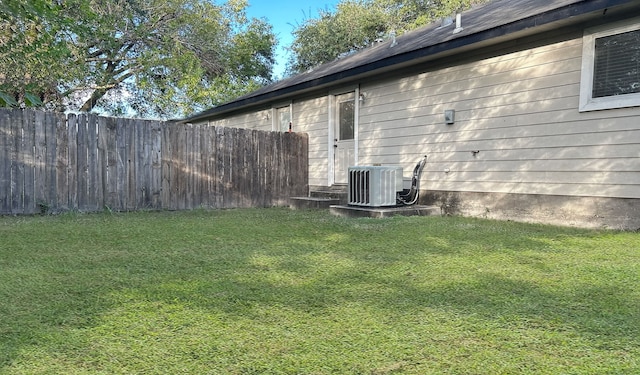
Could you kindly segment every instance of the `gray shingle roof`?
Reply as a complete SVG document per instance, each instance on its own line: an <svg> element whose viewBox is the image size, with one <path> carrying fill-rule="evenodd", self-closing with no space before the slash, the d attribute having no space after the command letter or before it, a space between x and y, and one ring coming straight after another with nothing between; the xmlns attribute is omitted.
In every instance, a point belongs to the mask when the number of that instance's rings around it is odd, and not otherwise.
<svg viewBox="0 0 640 375"><path fill-rule="evenodd" d="M454 33L455 23L444 27L440 21L396 37L395 42L388 40L375 46L367 48L353 54L319 66L311 70L271 84L229 102L187 118L183 121L192 121L218 115L275 100L290 98L294 95L309 91L333 84L343 83L369 74L391 70L400 67L421 62L438 55L476 44L493 40L505 39L512 35L530 30L569 23L578 16L603 10L613 6L630 3L640 3L638 0L496 0L466 11L461 14L462 31Z"/></svg>

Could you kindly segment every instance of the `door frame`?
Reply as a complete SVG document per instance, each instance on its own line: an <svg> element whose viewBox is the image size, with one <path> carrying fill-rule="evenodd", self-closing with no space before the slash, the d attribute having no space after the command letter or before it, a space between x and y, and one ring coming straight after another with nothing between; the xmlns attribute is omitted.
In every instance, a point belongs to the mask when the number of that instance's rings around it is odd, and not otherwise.
<svg viewBox="0 0 640 375"><path fill-rule="evenodd" d="M353 92L354 94L354 159L355 165L358 165L359 155L359 117L360 111L360 88L359 85L347 87L342 89L330 91L328 95L328 124L327 153L328 157L327 164L328 175L327 182L329 187L335 184L335 148L334 146L336 137L335 133L336 123L336 96Z"/></svg>

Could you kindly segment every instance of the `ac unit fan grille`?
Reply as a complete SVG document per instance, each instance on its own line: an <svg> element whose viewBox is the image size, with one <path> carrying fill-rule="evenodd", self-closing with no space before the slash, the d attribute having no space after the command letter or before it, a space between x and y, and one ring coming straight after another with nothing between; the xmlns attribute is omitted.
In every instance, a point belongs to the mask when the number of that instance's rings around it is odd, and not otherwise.
<svg viewBox="0 0 640 375"><path fill-rule="evenodd" d="M350 205L375 207L380 206L392 206L396 205L397 192L402 190L403 181L402 168L398 166L360 166L356 167L350 167L348 173L348 202Z"/></svg>

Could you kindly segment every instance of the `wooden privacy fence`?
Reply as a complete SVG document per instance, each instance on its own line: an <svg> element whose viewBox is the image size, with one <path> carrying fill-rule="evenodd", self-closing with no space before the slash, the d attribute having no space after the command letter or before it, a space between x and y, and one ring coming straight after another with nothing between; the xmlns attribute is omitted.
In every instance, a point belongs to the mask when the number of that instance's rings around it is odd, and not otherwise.
<svg viewBox="0 0 640 375"><path fill-rule="evenodd" d="M182 125L169 122L103 117L90 114L68 115L30 110L0 109L0 214L26 214L72 210L80 211L158 209L180 210L202 207L211 208L262 207L286 205L290 196L306 195L308 191L308 138L306 134L273 132L199 125Z"/></svg>

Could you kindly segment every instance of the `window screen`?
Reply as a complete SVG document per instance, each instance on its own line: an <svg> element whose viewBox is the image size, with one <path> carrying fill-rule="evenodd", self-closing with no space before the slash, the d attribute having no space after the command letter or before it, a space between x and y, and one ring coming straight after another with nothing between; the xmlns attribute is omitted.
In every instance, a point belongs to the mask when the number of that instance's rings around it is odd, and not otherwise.
<svg viewBox="0 0 640 375"><path fill-rule="evenodd" d="M595 39L595 54L592 96L594 98L620 95L636 93L640 93L640 30L627 32L603 37Z"/></svg>

